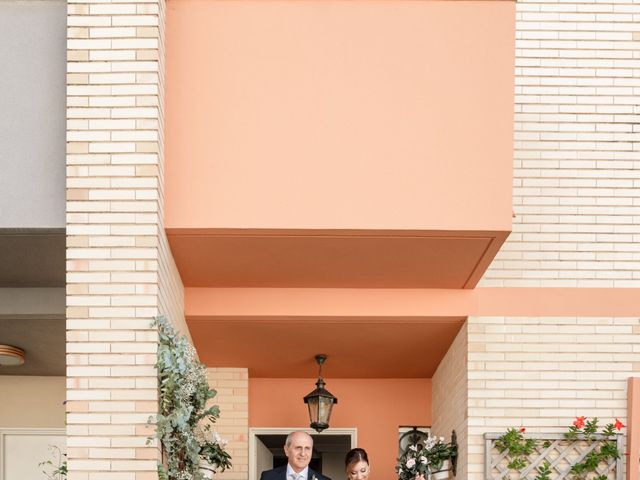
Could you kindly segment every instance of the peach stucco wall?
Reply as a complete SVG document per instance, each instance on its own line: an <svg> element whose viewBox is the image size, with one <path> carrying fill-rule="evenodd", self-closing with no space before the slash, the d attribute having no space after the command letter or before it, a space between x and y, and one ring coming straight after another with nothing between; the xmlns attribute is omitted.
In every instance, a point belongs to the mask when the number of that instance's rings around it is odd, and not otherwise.
<svg viewBox="0 0 640 480"><path fill-rule="evenodd" d="M46 428L53 427L62 429L65 425L65 377L23 376L0 375L0 428L24 428L29 427Z"/></svg>
<svg viewBox="0 0 640 480"><path fill-rule="evenodd" d="M369 454L375 479L393 478L398 446L398 426L431 425L431 379L333 379L326 377L327 389L337 397L339 402L334 408L331 421L331 427L357 427L358 446L366 449ZM293 428L308 427L309 420L307 410L302 398L314 388L315 378L293 379L277 379L255 378L249 380L249 427L280 427Z"/></svg>
<svg viewBox="0 0 640 480"><path fill-rule="evenodd" d="M511 227L511 181L515 2L368 0L351 1L173 0L167 1L166 66L166 229L365 229L509 231Z"/></svg>

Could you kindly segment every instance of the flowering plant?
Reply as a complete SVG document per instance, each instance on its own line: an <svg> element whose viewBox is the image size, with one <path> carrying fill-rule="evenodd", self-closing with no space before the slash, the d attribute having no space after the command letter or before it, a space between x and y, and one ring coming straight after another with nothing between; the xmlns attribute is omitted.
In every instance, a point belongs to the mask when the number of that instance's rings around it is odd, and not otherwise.
<svg viewBox="0 0 640 480"><path fill-rule="evenodd" d="M197 436L200 447L200 458L206 462L207 466L200 465L200 469L208 470L214 472L218 469L222 471L231 466L231 457L225 450L228 440L221 438L217 432L211 430L211 424L206 424Z"/></svg>
<svg viewBox="0 0 640 480"><path fill-rule="evenodd" d="M625 426L620 420L616 418L614 423L609 423L602 429L601 434L604 438L600 442L600 444L590 451L582 460L571 467L572 479L577 480L586 479L589 473L596 472L600 463L620 458L620 453L617 448L616 443L613 439ZM591 444L595 439L598 429L598 418L596 417L590 420L583 416L578 416L569 428L569 432L565 433L565 438L572 440L582 439ZM593 480L607 480L608 476L605 474L593 477Z"/></svg>
<svg viewBox="0 0 640 480"><path fill-rule="evenodd" d="M401 456L397 467L400 480L414 480L421 476L426 476L428 473L428 460L422 451L424 447L420 442L419 444L410 445L403 455Z"/></svg>
<svg viewBox="0 0 640 480"><path fill-rule="evenodd" d="M430 436L425 441L416 444L410 445L406 451L399 460L397 468L400 480L415 480L419 477L428 477L429 474L441 470L444 460L449 460L453 454L453 447L445 442L443 437Z"/></svg>
<svg viewBox="0 0 640 480"><path fill-rule="evenodd" d="M509 459L508 468L517 470L521 470L526 467L527 463L526 457L532 453L535 447L535 439L525 439L524 434L526 430L525 427L520 427L519 429L513 428L507 430L496 442L496 446L501 454L507 450Z"/></svg>
<svg viewBox="0 0 640 480"><path fill-rule="evenodd" d="M578 416L564 435L568 441L585 441L591 444L596 441L600 442L580 460L571 466L572 480L607 480L607 474L593 476L601 463L607 463L611 460L621 458L614 438L625 425L620 420L616 418L614 423L607 424L598 436L598 419L594 418L590 420L583 416ZM528 464L528 456L534 452L538 441L524 436L525 428L511 428L498 438L495 445L500 453L507 451L508 468L522 471ZM549 480L551 472L551 466L548 462L544 462L536 468L538 475L535 480ZM548 440L541 443L542 448L547 448L552 444Z"/></svg>
<svg viewBox="0 0 640 480"><path fill-rule="evenodd" d="M429 471L433 473L441 469L445 460L449 460L452 456L452 449L450 445L444 442L444 437L429 437L425 442L425 454L428 461Z"/></svg>

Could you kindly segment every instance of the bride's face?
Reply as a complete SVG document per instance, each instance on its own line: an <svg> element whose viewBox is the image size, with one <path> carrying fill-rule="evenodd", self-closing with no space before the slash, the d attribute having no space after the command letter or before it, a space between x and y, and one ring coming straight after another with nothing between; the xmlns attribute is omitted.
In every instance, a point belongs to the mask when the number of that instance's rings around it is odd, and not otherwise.
<svg viewBox="0 0 640 480"><path fill-rule="evenodd" d="M347 480L367 480L369 476L370 468L367 462L360 461L348 467L347 474Z"/></svg>

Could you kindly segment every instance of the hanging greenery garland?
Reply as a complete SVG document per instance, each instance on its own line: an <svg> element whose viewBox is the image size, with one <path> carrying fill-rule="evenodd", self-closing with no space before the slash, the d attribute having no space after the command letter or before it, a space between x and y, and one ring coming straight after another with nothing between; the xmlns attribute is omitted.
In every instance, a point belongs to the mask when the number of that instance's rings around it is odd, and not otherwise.
<svg viewBox="0 0 640 480"><path fill-rule="evenodd" d="M200 480L211 478L215 471L223 471L231 466L231 458L224 448L226 444L211 427L220 416L218 405L207 406L207 402L216 395L215 390L209 388L205 366L197 360L195 350L185 337L176 332L165 316L155 317L154 324L158 328L159 338L157 365L159 381L159 412L155 420L157 437L162 447L163 461L158 467L160 480Z"/></svg>

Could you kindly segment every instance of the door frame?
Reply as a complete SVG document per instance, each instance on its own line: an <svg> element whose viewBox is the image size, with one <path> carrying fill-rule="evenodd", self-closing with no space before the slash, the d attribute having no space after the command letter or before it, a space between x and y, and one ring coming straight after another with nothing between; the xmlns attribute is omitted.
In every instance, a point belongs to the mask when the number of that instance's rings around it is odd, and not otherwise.
<svg viewBox="0 0 640 480"><path fill-rule="evenodd" d="M18 436L22 435L27 436L49 436L53 435L58 436L66 436L66 427L58 428L54 427L36 428L32 428L28 427L24 428L8 427L0 427L0 480L5 480L5 437L10 436Z"/></svg>
<svg viewBox="0 0 640 480"><path fill-rule="evenodd" d="M282 427L256 427L254 428L249 428L249 443L248 447L249 461L249 471L248 480L258 480L255 470L257 465L257 436L270 434L273 435L287 435L293 431L303 431L313 435L346 435L350 437L351 443L351 449L357 446L357 427L347 428L329 428L319 433L310 428Z"/></svg>

